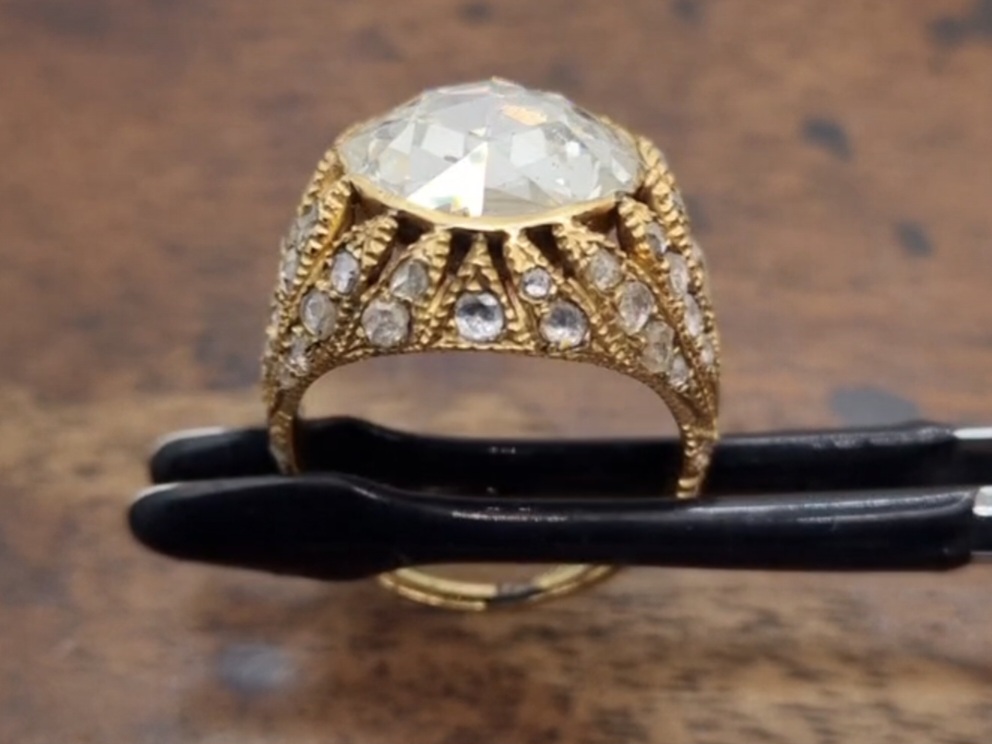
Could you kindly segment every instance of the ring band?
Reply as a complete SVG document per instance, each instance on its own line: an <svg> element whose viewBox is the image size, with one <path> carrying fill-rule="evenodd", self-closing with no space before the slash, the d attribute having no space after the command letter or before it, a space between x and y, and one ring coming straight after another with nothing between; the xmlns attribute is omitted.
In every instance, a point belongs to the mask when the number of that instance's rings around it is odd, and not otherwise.
<svg viewBox="0 0 992 744"><path fill-rule="evenodd" d="M582 110L560 96L496 80L430 90L384 116L348 129L322 158L284 241L263 363L263 382L272 453L284 473L296 473L300 467L295 437L300 402L311 384L330 370L374 356L432 351L494 351L595 364L634 378L652 389L669 407L680 432L683 454L678 483L658 486L683 499L698 495L717 436L719 345L703 256L692 236L685 207L663 155L649 141ZM501 584L457 581L408 568L380 576L381 584L408 599L445 608L475 610L563 595L609 576L616 566L556 566L527 581Z"/></svg>

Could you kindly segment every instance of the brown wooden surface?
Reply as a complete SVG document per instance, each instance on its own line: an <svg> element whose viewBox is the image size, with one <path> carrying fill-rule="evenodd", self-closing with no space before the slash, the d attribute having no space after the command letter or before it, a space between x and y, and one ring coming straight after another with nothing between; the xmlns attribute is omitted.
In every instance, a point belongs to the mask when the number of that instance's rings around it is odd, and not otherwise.
<svg viewBox="0 0 992 744"><path fill-rule="evenodd" d="M312 2L115 0L3 0L0 4L0 303L0 483L0 741L20 744L226 742L459 743L985 742L992 736L992 569L976 567L945 575L823 576L631 571L593 593L520 613L465 617L408 606L365 584L331 586L172 563L139 550L123 528L123 511L144 480L143 459L155 436L174 427L258 421L256 362L280 233L318 155L340 128L428 86L496 74L563 91L656 139L669 154L688 193L701 240L709 253L726 346L725 430L895 420L918 415L953 421L992 421L992 216L992 3L973 0L873 3L749 0ZM365 413L393 423L451 431L655 431L650 396L607 375L459 357L343 371L319 405Z"/></svg>

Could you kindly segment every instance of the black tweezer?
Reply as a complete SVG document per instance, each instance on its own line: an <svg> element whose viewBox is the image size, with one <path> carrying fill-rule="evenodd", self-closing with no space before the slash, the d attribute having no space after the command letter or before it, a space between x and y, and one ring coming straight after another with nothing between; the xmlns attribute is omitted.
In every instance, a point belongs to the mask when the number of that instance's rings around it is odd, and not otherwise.
<svg viewBox="0 0 992 744"><path fill-rule="evenodd" d="M396 568L442 562L603 563L634 565L800 570L937 570L957 567L992 551L992 487L992 428L957 428L924 422L888 427L725 436L718 444L703 497L682 501L660 495L675 477L681 449L677 441L665 439L570 441L440 438L401 433L349 417L300 423L305 475L279 476L263 429L181 431L161 444L151 460L152 480L159 485L143 492L128 513L132 532L146 546L176 558L331 580L360 578Z"/></svg>

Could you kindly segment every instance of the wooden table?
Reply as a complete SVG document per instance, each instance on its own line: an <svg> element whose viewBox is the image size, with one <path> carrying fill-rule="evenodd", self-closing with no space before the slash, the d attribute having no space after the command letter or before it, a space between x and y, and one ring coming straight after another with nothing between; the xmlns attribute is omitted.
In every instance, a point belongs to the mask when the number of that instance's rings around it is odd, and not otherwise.
<svg viewBox="0 0 992 744"><path fill-rule="evenodd" d="M408 606L367 583L332 586L173 563L139 549L124 530L123 511L145 480L144 459L156 435L178 427L259 421L256 367L279 236L317 156L344 124L390 106L426 86L496 74L559 90L651 136L667 150L687 190L698 233L709 254L726 347L724 430L891 421L920 416L949 421L992 420L992 215L992 5L986 0L874 3L659 0L624 3L493 1L379 3L9 0L0 4L0 225L3 231L0 458L0 741L22 744L323 743L513 743L983 742L992 734L992 570L978 566L945 575L787 575L631 570L598 591L524 612L469 617ZM645 391L603 372L457 356L346 369L325 386L314 408L361 413L397 425L445 431L645 433L664 430L666 417Z"/></svg>

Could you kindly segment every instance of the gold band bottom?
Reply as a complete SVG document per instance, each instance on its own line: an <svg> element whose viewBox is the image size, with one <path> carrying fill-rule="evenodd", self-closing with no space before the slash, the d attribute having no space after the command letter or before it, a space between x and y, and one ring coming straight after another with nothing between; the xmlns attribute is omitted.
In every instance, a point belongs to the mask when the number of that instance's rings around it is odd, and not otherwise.
<svg viewBox="0 0 992 744"><path fill-rule="evenodd" d="M436 607L469 611L483 611L500 606L529 604L569 594L609 578L619 570L618 566L584 564L580 565L559 565L538 574L526 581L501 583L473 582L445 578L415 569L403 569L380 575L378 580L383 587L407 599Z"/></svg>

